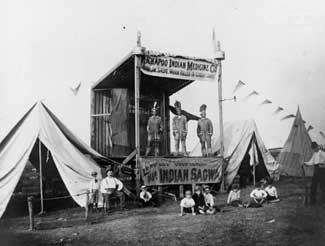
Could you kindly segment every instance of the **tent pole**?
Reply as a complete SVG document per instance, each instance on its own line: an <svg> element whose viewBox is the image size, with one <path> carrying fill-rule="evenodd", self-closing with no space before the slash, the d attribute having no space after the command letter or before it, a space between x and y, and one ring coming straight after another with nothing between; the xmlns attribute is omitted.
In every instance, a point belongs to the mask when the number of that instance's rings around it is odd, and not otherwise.
<svg viewBox="0 0 325 246"><path fill-rule="evenodd" d="M219 40L216 44L215 35L215 31L213 28L213 40L216 64L219 67L217 76L218 84L218 96L219 114L219 118L220 138L220 153L222 160L223 166L224 164L224 136L223 117L223 107L222 102L223 104L222 89L222 63L221 61L225 59L225 55L224 51L221 51L220 42ZM225 191L224 176L224 166L222 169L222 181L220 189L221 193Z"/></svg>
<svg viewBox="0 0 325 246"><path fill-rule="evenodd" d="M140 109L139 111L140 104L139 106L140 100L140 94L141 72L141 56L143 48L141 46L141 34L142 33L138 32L137 37L137 45L135 49L134 50L134 62L135 66L134 68L135 72L134 76L135 104L135 136L136 158L136 194L139 198L141 182L140 157Z"/></svg>
<svg viewBox="0 0 325 246"><path fill-rule="evenodd" d="M39 139L39 164L40 180L40 193L41 209L40 214L43 214L44 212L44 206L43 189L43 180L42 182L43 178L42 165L42 157L41 146L41 142Z"/></svg>

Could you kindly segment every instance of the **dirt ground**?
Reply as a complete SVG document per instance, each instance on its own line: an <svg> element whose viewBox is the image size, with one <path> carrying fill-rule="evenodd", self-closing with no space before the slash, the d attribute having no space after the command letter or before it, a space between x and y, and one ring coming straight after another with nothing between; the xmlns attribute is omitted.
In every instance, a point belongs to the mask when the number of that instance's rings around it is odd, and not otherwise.
<svg viewBox="0 0 325 246"><path fill-rule="evenodd" d="M276 184L282 201L276 204L267 204L262 208L252 209L224 207L224 212L212 216L190 215L179 217L179 202L168 202L157 208L133 209L122 211L115 211L108 215L103 216L99 213L91 215L90 222L86 223L83 219L84 213L82 209L77 208L49 213L45 216L36 218L37 231L28 231L28 218L24 217L8 219L1 219L0 224L0 245L89 245L204 245L325 245L325 214L324 207L320 205L314 206L303 206L305 188L303 179L285 179ZM224 206L227 194L222 194L217 197L219 205ZM249 188L242 191L244 200L248 200Z"/></svg>

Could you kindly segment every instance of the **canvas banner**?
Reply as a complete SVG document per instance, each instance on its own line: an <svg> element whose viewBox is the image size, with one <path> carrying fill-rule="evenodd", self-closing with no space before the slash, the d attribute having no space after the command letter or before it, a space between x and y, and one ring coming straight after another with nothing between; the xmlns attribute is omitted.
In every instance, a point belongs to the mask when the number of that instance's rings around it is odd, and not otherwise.
<svg viewBox="0 0 325 246"><path fill-rule="evenodd" d="M164 77L178 79L194 80L198 80L215 81L217 70L217 66L212 60L170 55L162 53L153 53L147 52L142 61L142 65L141 70L144 74L152 76Z"/></svg>
<svg viewBox="0 0 325 246"><path fill-rule="evenodd" d="M190 184L195 183L216 183L221 182L222 170L222 158L141 158L140 160L141 164L144 183L149 186L156 185Z"/></svg>

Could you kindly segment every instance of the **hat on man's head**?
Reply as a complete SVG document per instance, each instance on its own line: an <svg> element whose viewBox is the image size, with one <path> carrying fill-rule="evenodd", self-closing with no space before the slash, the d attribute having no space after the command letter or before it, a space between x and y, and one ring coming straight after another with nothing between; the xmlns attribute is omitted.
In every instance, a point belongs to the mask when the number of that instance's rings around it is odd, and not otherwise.
<svg viewBox="0 0 325 246"><path fill-rule="evenodd" d="M144 185L142 185L141 188L141 190L145 190L147 187Z"/></svg>
<svg viewBox="0 0 325 246"><path fill-rule="evenodd" d="M91 176L97 176L99 174L95 171L92 171L91 174Z"/></svg>
<svg viewBox="0 0 325 246"><path fill-rule="evenodd" d="M180 102L176 100L174 104L175 108L181 108L181 102Z"/></svg>
<svg viewBox="0 0 325 246"><path fill-rule="evenodd" d="M206 110L207 106L206 104L202 104L200 107L199 111L201 112Z"/></svg>

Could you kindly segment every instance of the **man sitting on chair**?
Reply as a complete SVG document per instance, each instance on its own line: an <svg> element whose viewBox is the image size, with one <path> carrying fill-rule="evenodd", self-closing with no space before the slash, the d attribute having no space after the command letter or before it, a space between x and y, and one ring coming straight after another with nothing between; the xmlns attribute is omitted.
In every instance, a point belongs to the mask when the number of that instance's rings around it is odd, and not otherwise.
<svg viewBox="0 0 325 246"><path fill-rule="evenodd" d="M120 201L120 208L124 208L125 206L125 197L123 191L123 183L118 179L113 177L113 172L110 168L107 172L107 177L102 180L101 185L101 192L103 195L104 199L105 211L107 212L110 208L110 201L112 197L118 197Z"/></svg>

